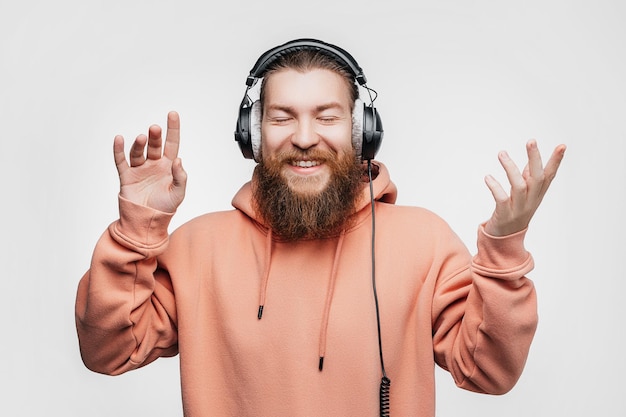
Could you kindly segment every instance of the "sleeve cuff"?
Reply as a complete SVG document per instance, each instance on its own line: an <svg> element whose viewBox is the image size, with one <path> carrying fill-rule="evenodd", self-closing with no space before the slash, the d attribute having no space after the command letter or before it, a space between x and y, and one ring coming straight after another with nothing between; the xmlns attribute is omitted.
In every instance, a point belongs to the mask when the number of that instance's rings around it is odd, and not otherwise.
<svg viewBox="0 0 626 417"><path fill-rule="evenodd" d="M533 258L529 252L524 248L524 240L527 229L521 231L507 236L493 236L486 233L484 229L484 224L481 224L478 231L478 238L477 242L478 250L472 262L472 266L475 271L482 275L500 279L513 280L520 278L532 270L534 266Z"/></svg>
<svg viewBox="0 0 626 417"><path fill-rule="evenodd" d="M143 252L153 250L165 245L168 240L168 227L174 213L169 213L163 212L144 206L136 204L118 195L120 218L109 227L110 233L116 241L124 246Z"/></svg>

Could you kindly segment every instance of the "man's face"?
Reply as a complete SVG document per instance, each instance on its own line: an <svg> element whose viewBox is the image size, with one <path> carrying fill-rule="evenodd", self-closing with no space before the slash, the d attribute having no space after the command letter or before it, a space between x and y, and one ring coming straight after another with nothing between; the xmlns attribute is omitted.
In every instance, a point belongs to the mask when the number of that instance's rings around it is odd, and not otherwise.
<svg viewBox="0 0 626 417"><path fill-rule="evenodd" d="M352 105L347 84L344 78L332 71L323 69L315 69L304 73L291 69L286 69L271 74L266 83L264 108L261 129L262 140L261 149L264 160L272 159L281 165L281 174L293 192L309 195L319 193L327 187L332 175L332 169L329 160L338 160L344 158L353 158L352 141Z"/></svg>
<svg viewBox="0 0 626 417"><path fill-rule="evenodd" d="M262 132L262 160L255 169L254 199L258 212L276 235L288 240L336 236L351 223L362 188L362 168L352 149L352 123L350 89L344 78L331 71L318 69L303 73L288 69L273 73L266 81L265 88L264 114L261 126Z"/></svg>

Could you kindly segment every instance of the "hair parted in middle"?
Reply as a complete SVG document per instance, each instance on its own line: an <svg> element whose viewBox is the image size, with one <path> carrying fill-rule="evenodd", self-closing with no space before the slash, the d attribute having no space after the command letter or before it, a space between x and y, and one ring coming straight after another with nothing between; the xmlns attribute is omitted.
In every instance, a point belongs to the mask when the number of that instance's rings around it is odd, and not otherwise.
<svg viewBox="0 0 626 417"><path fill-rule="evenodd" d="M306 72L315 69L324 69L332 71L343 77L349 90L351 99L351 111L354 110L354 103L359 97L359 89L355 79L351 72L347 69L345 65L329 54L318 50L313 50L305 49L283 54L279 57L267 68L261 84L260 93L261 112L265 101L265 86L267 81L273 73L287 69L292 69L301 72Z"/></svg>

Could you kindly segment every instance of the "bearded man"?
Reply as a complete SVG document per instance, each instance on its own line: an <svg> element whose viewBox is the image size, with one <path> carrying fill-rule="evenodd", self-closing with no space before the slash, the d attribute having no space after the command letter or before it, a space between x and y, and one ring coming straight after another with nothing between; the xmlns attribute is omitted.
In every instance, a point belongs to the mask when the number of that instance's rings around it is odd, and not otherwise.
<svg viewBox="0 0 626 417"><path fill-rule="evenodd" d="M534 262L522 244L527 227L558 169L566 147L559 145L544 168L535 141L527 142L528 166L522 173L504 152L499 157L512 187L509 196L491 176L485 179L497 203L492 217L478 228L478 252L473 256L443 220L424 208L395 206L396 190L387 170L373 155L361 126L373 110L358 100L362 74L350 55L338 47L315 40L295 40L265 53L259 106L241 105L247 115L238 121L238 139L244 155L258 160L253 177L233 198L234 210L207 214L191 220L169 235L167 226L185 194L186 174L178 157L180 116L169 112L165 143L158 125L136 138L126 160L122 136L114 139L114 156L120 178L120 218L111 224L97 243L90 268L79 282L76 304L76 322L84 365L99 373L118 374L147 365L159 357L179 355L184 416L373 416L377 415L434 416L434 364L448 370L460 388L499 395L510 390L521 375L537 323L535 288L526 276ZM258 128L257 140L245 135ZM250 115L250 126L241 127Z"/></svg>

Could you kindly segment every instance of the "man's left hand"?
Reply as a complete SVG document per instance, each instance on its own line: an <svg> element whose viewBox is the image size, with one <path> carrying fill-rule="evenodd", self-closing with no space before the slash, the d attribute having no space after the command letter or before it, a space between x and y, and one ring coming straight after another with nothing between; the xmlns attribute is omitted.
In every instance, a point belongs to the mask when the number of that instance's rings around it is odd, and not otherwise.
<svg viewBox="0 0 626 417"><path fill-rule="evenodd" d="M504 236L518 232L527 228L557 172L559 166L566 150L566 146L562 144L556 147L550 159L544 167L542 163L541 157L535 140L530 140L526 146L528 157L528 162L522 173L504 150L498 154L498 158L506 173L509 182L511 186L509 196L495 178L490 175L485 177L485 181L495 200L496 207L492 216L486 223L484 227L485 232L493 236Z"/></svg>

